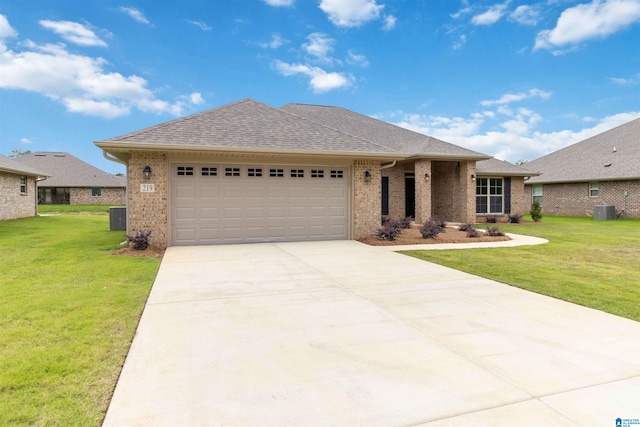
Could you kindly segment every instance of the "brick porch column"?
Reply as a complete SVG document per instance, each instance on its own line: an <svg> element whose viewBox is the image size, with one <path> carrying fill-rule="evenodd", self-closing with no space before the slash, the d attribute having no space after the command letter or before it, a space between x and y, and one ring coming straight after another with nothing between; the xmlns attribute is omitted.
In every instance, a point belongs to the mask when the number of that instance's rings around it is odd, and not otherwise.
<svg viewBox="0 0 640 427"><path fill-rule="evenodd" d="M371 236L381 226L381 179L380 162L373 160L357 160L354 162L352 179L353 185L353 238L357 239ZM365 172L368 171L371 175L369 182L365 182Z"/></svg>
<svg viewBox="0 0 640 427"><path fill-rule="evenodd" d="M432 205L431 201L432 187L431 189L433 176L432 178L431 160L422 159L415 161L415 222L421 224L429 220L432 216ZM427 173L429 177L429 179L424 178Z"/></svg>

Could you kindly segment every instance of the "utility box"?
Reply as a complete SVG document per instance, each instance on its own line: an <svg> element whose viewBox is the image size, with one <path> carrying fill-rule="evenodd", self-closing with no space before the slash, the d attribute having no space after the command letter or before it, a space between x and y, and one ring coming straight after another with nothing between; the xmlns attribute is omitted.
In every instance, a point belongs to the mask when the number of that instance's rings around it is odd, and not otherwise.
<svg viewBox="0 0 640 427"><path fill-rule="evenodd" d="M116 230L126 230L127 222L126 210L126 206L113 206L109 208L109 217L110 229L111 231Z"/></svg>
<svg viewBox="0 0 640 427"><path fill-rule="evenodd" d="M616 207L609 205L595 205L594 208L594 220L611 220L616 219Z"/></svg>

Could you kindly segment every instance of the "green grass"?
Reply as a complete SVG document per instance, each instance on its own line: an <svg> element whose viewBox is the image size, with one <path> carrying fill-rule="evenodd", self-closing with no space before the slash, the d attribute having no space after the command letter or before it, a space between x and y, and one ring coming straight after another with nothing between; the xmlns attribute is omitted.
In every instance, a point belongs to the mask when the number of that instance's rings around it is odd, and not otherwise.
<svg viewBox="0 0 640 427"><path fill-rule="evenodd" d="M106 410L159 264L159 259L118 256L110 254L124 239L124 231L109 231L108 217L97 215L62 215L43 217L36 217L0 222L0 349L0 425L99 426Z"/></svg>
<svg viewBox="0 0 640 427"><path fill-rule="evenodd" d="M509 248L455 250L437 251L404 251L405 254L522 288L621 316L640 321L640 219L621 219L610 221L596 221L590 218L576 217L553 217L545 216L541 223L499 224L500 229L507 232L546 238L550 243L544 245Z"/></svg>
<svg viewBox="0 0 640 427"><path fill-rule="evenodd" d="M109 213L109 207L114 205L66 205L62 204L58 205L44 205L40 204L42 205L38 205L38 213L73 213L90 212Z"/></svg>

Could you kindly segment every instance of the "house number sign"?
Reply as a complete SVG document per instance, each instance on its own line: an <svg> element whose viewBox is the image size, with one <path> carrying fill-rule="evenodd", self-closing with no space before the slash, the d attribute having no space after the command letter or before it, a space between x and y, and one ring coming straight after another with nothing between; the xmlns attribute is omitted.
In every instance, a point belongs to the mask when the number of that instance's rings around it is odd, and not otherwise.
<svg viewBox="0 0 640 427"><path fill-rule="evenodd" d="M150 184L144 183L146 184L140 184L140 192L145 193L151 193L155 192L155 186L154 184Z"/></svg>

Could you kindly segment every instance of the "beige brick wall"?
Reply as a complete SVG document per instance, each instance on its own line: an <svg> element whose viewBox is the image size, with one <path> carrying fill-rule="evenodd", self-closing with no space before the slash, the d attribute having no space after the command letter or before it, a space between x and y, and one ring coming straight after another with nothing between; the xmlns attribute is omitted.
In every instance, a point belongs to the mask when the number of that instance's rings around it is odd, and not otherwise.
<svg viewBox="0 0 640 427"><path fill-rule="evenodd" d="M432 185L433 180L431 179L432 171L432 161L422 159L415 162L415 219L416 223L423 223L427 221L431 218L432 206ZM425 179L425 174L429 174L429 179Z"/></svg>
<svg viewBox="0 0 640 427"><path fill-rule="evenodd" d="M126 192L124 188L115 188L101 187L101 196L92 196L92 188L87 188L83 187L79 188L73 187L75 188L70 188L70 204L75 205L121 205L126 204Z"/></svg>
<svg viewBox="0 0 640 427"><path fill-rule="evenodd" d="M27 177L27 194L21 194L20 189L20 175L10 174L11 173L0 172L0 220L14 219L19 218L32 216L36 216L36 199L37 191L35 185L35 177Z"/></svg>
<svg viewBox="0 0 640 427"><path fill-rule="evenodd" d="M150 238L150 245L163 248L168 246L168 165L165 153L139 152L132 152L129 161L127 169L128 195L128 215L127 234L133 235L140 231L152 231ZM154 184L156 190L152 193L142 193L139 185L143 184ZM142 171L147 164L152 170L151 180L144 180Z"/></svg>
<svg viewBox="0 0 640 427"><path fill-rule="evenodd" d="M543 215L570 216L593 216L593 210L595 205L615 205L618 212L624 209L623 217L640 218L640 180L600 182L599 197L589 197L589 182L576 183L548 184L543 184L543 198L542 211ZM532 202L531 185L527 185L524 194L524 203L529 210ZM624 196L625 190L629 196Z"/></svg>
<svg viewBox="0 0 640 427"><path fill-rule="evenodd" d="M441 161L434 161L432 164L433 178L432 189L432 212L434 217L456 222L471 222L475 220L475 182L471 180L471 175L475 173L475 161L453 161L449 162Z"/></svg>
<svg viewBox="0 0 640 427"><path fill-rule="evenodd" d="M381 221L381 179L380 162L371 160L357 160L354 162L352 179L353 185L353 207L354 211L353 218L353 238L358 239L370 236L380 227ZM372 176L370 182L365 182L364 173L368 170Z"/></svg>

